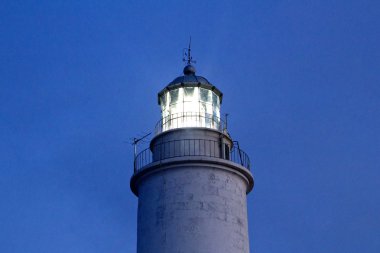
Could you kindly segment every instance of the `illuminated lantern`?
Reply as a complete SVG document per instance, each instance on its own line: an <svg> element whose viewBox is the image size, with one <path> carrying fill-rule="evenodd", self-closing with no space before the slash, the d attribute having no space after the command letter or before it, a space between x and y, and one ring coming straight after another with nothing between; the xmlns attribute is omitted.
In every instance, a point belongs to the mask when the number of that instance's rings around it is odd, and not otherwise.
<svg viewBox="0 0 380 253"><path fill-rule="evenodd" d="M162 119L158 124L156 128L156 133L162 132L172 129L186 127L202 127L211 128L223 131L224 126L221 122L220 117L220 107L223 94L204 77L195 75L195 68L191 65L187 65L183 70L184 75L176 78L163 89L158 95L158 102L161 108Z"/></svg>

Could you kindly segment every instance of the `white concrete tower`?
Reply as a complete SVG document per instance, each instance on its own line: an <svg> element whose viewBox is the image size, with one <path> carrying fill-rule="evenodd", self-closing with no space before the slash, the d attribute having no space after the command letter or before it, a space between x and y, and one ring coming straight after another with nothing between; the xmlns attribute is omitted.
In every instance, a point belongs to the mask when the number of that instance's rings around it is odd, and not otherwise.
<svg viewBox="0 0 380 253"><path fill-rule="evenodd" d="M134 166L134 173L130 181L131 189L138 198L138 218L137 253L249 253L249 245L246 194L252 190L254 182L250 169L250 162L248 157L230 137L227 131L225 122L220 119L220 105L222 101L222 93L205 78L195 75L195 69L191 64L191 57L184 69L184 75L177 78L166 86L158 95L158 102L161 108L162 117L156 126L155 135L151 141L149 148L141 152L136 156Z"/></svg>

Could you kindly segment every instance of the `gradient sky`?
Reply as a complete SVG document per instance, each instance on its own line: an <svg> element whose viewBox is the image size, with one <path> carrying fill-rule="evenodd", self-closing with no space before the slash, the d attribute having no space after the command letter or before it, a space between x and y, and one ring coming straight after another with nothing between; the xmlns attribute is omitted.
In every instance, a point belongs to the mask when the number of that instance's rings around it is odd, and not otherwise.
<svg viewBox="0 0 380 253"><path fill-rule="evenodd" d="M229 132L253 161L255 188L248 198L248 205L251 252L260 253L332 252L357 253L379 253L380 246L380 2L376 0L283 1L279 0L239 1L3 1L0 7L0 253L100 253L104 252L131 253L136 251L137 198L129 191L129 180L133 170L133 150L129 140L152 130L160 115L156 96L159 91L182 72L182 48L187 46L190 35L198 75L204 76L225 93L221 111L229 114Z"/></svg>

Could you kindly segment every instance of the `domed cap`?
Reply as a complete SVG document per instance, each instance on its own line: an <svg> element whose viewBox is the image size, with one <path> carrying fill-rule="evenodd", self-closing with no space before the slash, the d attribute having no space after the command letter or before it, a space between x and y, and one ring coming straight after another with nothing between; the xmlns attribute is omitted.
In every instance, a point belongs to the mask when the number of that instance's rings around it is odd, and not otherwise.
<svg viewBox="0 0 380 253"><path fill-rule="evenodd" d="M186 75L195 75L195 71L196 73L195 67L189 64L190 65L185 66L184 70L183 68L183 73Z"/></svg>
<svg viewBox="0 0 380 253"><path fill-rule="evenodd" d="M171 82L167 85L167 87L168 89L173 88L175 88L179 86L190 86L188 87L203 86L211 87L213 86L205 77L199 76L198 76L193 73L194 74L185 74L176 78ZM184 72L186 68L187 67L185 67Z"/></svg>
<svg viewBox="0 0 380 253"><path fill-rule="evenodd" d="M211 90L217 95L220 97L220 102L222 102L223 93L206 79L205 77L195 75L195 69L192 65L188 64L183 70L184 75L176 78L171 82L163 89L158 93L158 98L160 98L165 92L176 89L180 87L199 87ZM158 103L160 103L160 100L158 100Z"/></svg>

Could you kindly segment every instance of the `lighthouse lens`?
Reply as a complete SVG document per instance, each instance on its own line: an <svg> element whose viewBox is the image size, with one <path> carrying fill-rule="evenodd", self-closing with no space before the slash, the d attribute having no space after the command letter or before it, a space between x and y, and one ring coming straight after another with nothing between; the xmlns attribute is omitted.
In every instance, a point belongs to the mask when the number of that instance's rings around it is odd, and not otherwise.
<svg viewBox="0 0 380 253"><path fill-rule="evenodd" d="M164 131L176 128L187 127L204 127L216 129L219 129L220 125L220 97L210 90L200 87L181 87L168 91L161 95L160 102L162 113L162 131Z"/></svg>

